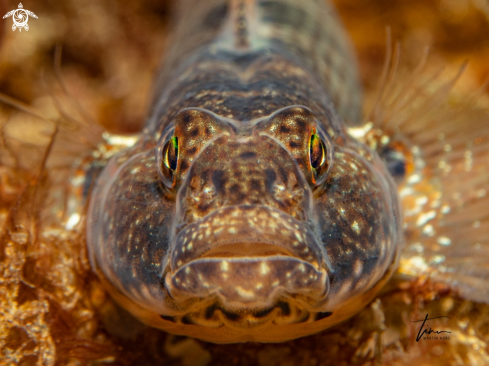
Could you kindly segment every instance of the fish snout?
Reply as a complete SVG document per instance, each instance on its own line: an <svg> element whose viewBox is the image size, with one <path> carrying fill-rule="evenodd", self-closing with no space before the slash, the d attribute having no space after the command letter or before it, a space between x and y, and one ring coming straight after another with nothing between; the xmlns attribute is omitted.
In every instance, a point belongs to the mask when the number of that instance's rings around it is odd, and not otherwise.
<svg viewBox="0 0 489 366"><path fill-rule="evenodd" d="M165 284L171 297L178 301L184 301L190 298L214 298L224 309L243 309L270 308L287 298L300 298L311 306L317 306L324 301L329 290L331 273L329 261L324 249L311 227L279 210L265 206L251 205L242 205L223 208L186 227L176 236L170 262L171 270L165 278Z"/></svg>

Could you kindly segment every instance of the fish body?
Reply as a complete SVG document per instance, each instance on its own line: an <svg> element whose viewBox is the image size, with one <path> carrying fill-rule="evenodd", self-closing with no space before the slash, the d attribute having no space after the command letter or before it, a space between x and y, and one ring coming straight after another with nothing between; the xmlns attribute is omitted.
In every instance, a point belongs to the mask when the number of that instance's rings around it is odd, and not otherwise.
<svg viewBox="0 0 489 366"><path fill-rule="evenodd" d="M352 316L373 298L396 269L404 238L398 190L387 161L352 132L361 127L361 90L350 45L335 10L324 1L188 1L181 2L173 35L156 87L150 115L138 142L110 159L97 181L91 195L87 223L87 239L91 264L118 302L145 323L175 334L186 335L218 343L254 341L278 342L318 332Z"/></svg>

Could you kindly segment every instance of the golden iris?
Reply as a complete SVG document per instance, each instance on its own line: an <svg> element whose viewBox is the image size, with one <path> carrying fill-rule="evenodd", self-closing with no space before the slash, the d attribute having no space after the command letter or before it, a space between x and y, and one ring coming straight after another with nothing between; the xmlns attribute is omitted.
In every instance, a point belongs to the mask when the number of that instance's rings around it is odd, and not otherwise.
<svg viewBox="0 0 489 366"><path fill-rule="evenodd" d="M178 138L174 135L167 143L164 150L164 162L166 167L172 172L176 170L178 161Z"/></svg>
<svg viewBox="0 0 489 366"><path fill-rule="evenodd" d="M326 159L325 147L323 142L319 136L313 133L311 136L309 147L310 151L310 162L311 166L315 171L323 165Z"/></svg>

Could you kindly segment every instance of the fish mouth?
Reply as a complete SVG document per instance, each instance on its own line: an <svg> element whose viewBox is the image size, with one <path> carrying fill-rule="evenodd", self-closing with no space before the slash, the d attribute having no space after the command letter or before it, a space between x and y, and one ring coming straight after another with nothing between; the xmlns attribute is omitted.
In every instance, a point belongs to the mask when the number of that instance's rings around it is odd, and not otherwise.
<svg viewBox="0 0 489 366"><path fill-rule="evenodd" d="M272 308L284 298L292 298L310 308L315 308L324 302L330 287L330 265L324 248L311 228L306 224L279 210L265 206L242 205L222 208L187 226L179 232L175 239L175 246L170 258L170 270L165 277L165 284L169 294L175 301L182 302L191 298L208 299L204 302L208 304L211 297L215 298L222 308L235 310Z"/></svg>
<svg viewBox="0 0 489 366"><path fill-rule="evenodd" d="M161 315L161 319L178 324L189 324L198 325L211 328L219 328L225 326L239 330L263 328L269 326L270 324L283 325L306 322L314 322L331 316L334 313L329 311L323 312L312 312L305 308L286 298L280 298L272 306L245 310L241 309L235 310L229 310L224 307L217 301L208 305L182 315L173 316L169 315Z"/></svg>

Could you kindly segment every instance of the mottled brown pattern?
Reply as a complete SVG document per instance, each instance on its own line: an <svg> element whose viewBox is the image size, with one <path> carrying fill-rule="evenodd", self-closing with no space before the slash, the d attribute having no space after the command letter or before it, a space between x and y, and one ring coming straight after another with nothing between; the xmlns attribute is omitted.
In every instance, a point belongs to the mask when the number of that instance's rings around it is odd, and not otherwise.
<svg viewBox="0 0 489 366"><path fill-rule="evenodd" d="M218 24L196 23L191 33L202 27L202 37L213 36L187 55L185 43L180 44L180 63L171 68L171 52L162 74L172 73L157 90L153 110L141 139L135 146L112 159L98 180L91 199L88 220L88 241L92 264L120 303L146 323L176 334L184 334L215 342L280 341L316 332L351 316L370 300L391 275L396 265L403 239L396 187L385 165L375 152L349 136L343 118L354 124L356 119L345 114L342 94L357 71L345 72L338 69L353 67L336 21L323 28L316 19L317 12L335 17L322 3L310 0L299 7L288 2L256 1L236 2L227 7L229 14ZM304 49L312 45L297 38L300 34L317 45L319 55L331 45L328 58L319 60ZM357 113L357 94L348 94L348 112ZM233 24L243 18L248 32L237 32ZM170 162L166 155L170 146L177 159ZM314 165L312 161L312 141L317 142ZM287 30L291 25L298 29L293 38ZM220 8L210 7L212 14L220 13ZM325 76L324 67L332 72Z"/></svg>
<svg viewBox="0 0 489 366"><path fill-rule="evenodd" d="M302 107L298 106L281 110L273 114L268 121L259 124L260 131L259 134L269 136L277 140L286 147L301 169L309 184L314 186L321 185L326 178L332 165L333 157L333 143L330 136L322 130L322 126L331 131L331 123L328 119L322 123L317 118L311 111ZM311 165L310 146L312 135L317 135L322 140L325 151L323 151L326 161L324 165L315 170ZM337 144L342 144L344 136L344 134L334 136Z"/></svg>
<svg viewBox="0 0 489 366"><path fill-rule="evenodd" d="M158 144L156 157L157 155L158 170L161 174L163 169L165 169L163 158L165 145L171 137L178 136L178 153L179 157L177 165L177 169L174 174L172 182L167 182L168 188L179 188L186 175L189 168L203 147L211 140L221 135L226 135L231 133L236 129L233 125L222 121L220 117L205 110L193 109L184 109L178 114L169 130L163 135ZM162 173L161 178L164 179Z"/></svg>
<svg viewBox="0 0 489 366"><path fill-rule="evenodd" d="M181 1L175 24L175 29L170 47L157 86L153 103L154 119L159 119L161 110L167 110L167 118L173 118L172 103L167 95L172 89L185 87L191 79L187 75L182 80L181 75L185 75L183 69L187 65L187 70L198 69L209 62L208 51L217 61L233 57L246 64L261 54L262 59L272 64L267 67L263 65L257 65L256 70L267 68L280 73L284 69L276 64L283 56L288 60L287 70L278 77L265 77L270 81L282 81L277 94L271 98L276 110L289 105L297 104L309 106L317 96L317 91L310 95L303 95L303 88L313 85L312 81L295 83L288 95L282 88L291 83L286 80L294 75L290 62L293 58L303 74L318 81L334 104L336 110L348 124L359 124L361 113L361 87L358 82L357 67L348 40L334 8L328 2L320 0L308 0L299 4L291 0L265 1L247 1L254 19L248 19L249 27L253 32L249 36L249 47L247 51L236 53L233 49L234 43L230 41L232 46L227 45L227 39L235 30L232 24L227 26L225 16L230 7L227 1L220 0L202 1ZM177 93L181 104L186 99L209 88L205 84L236 83L221 73L225 69L221 66L208 69L205 73L196 72L193 78L201 79L200 84L186 90L188 95ZM260 111L260 107L253 105L248 108L254 113L254 118L270 114L271 109ZM238 102L244 109L249 103L249 98ZM264 79L250 69L249 75L255 74L257 79ZM261 93L265 97L269 94L265 91L254 96L259 99ZM283 94L289 100L280 102ZM268 61L266 56L272 56L273 60ZM247 86L247 90L251 91L255 88ZM200 107L214 110L205 106Z"/></svg>
<svg viewBox="0 0 489 366"><path fill-rule="evenodd" d="M207 146L204 155L194 162L191 173L188 178L190 183L179 191L179 202L184 222L190 223L202 218L217 208L236 205L255 205L260 204L277 208L300 220L305 220L311 204L307 183L299 172L294 161L288 153L268 137L254 137L245 142L238 142L226 137L221 137ZM223 162L216 168L215 161ZM177 215L177 226L180 219Z"/></svg>
<svg viewBox="0 0 489 366"><path fill-rule="evenodd" d="M159 103L147 124L149 129L161 132L171 121L180 110L187 107L196 107L206 109L224 117L245 121L270 115L279 109L293 105L304 105L315 111L322 123L326 123L330 134L339 134L341 129L339 119L333 117L336 113L328 95L312 73L307 72L296 57L291 55L285 56L270 50L251 51L247 53L231 53L227 51L211 51L204 49L195 62L185 63L178 72L179 77L171 80L165 85L165 89L160 95Z"/></svg>

